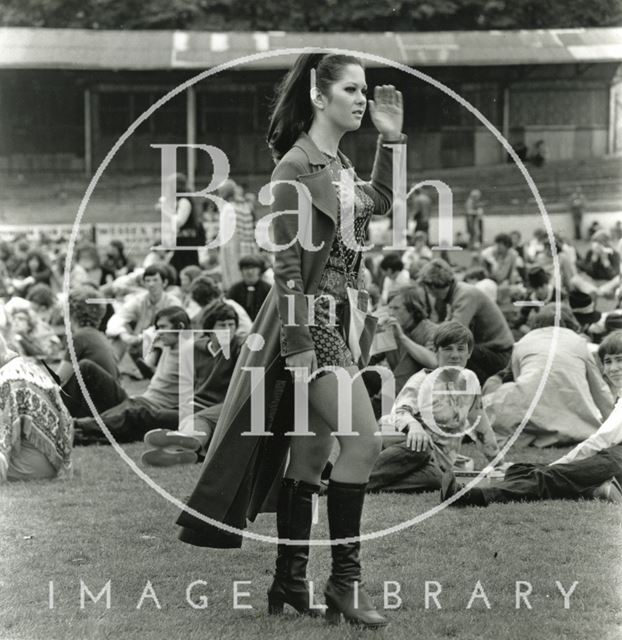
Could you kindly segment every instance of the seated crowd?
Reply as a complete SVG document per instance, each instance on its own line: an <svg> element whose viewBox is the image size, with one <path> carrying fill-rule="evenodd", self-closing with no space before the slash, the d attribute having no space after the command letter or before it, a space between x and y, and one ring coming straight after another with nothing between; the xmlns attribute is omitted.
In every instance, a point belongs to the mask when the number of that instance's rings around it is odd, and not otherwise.
<svg viewBox="0 0 622 640"><path fill-rule="evenodd" d="M497 234L492 245L469 253L470 264L459 267L431 251L426 232L418 230L404 254L372 252L364 262L364 277L380 329L373 346L371 364L388 367L394 375L396 396L389 412L377 376L370 370L363 374L383 437L383 449L371 474L368 491L414 492L436 490L453 504L484 506L492 502L526 499L595 497L622 501L618 479L622 480L622 417L616 400L622 384L622 288L620 284L620 247L613 247L606 231L596 229L585 257L562 238L537 230L530 242L523 243L519 232ZM64 263L60 243L40 243L36 251L26 239L0 244L0 377L6 381L0 401L5 416L0 451L0 480L49 478L71 471L71 446L96 443L145 441L142 463L162 467L202 461L217 423L240 349L272 284L270 258L257 252L238 258L239 279L224 291L215 262L185 266L178 274L162 252L153 251L140 266L127 260L122 242L112 241L103 256L88 242L76 248L67 295L60 294ZM454 474L474 469L474 461L460 453L463 441L472 439L492 468L505 473L505 479L486 488L464 491ZM504 460L521 456L520 444L539 447L576 445L571 452L550 465L510 464ZM140 393L128 389L130 378L139 379ZM64 309L70 330L66 336ZM189 398L179 398L183 387Z"/></svg>

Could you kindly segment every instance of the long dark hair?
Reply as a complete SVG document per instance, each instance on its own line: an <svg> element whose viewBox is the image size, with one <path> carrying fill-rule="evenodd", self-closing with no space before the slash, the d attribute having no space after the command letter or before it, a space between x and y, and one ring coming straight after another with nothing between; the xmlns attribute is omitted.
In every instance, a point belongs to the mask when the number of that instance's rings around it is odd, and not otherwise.
<svg viewBox="0 0 622 640"><path fill-rule="evenodd" d="M328 96L331 85L340 79L343 67L352 64L363 67L362 61L354 56L339 54L316 54L304 54L298 57L292 68L282 81L277 90L267 134L267 141L276 163L291 148L302 132L309 131L313 117L313 111L310 95L311 84L310 80L312 68L316 73L316 86L322 94Z"/></svg>

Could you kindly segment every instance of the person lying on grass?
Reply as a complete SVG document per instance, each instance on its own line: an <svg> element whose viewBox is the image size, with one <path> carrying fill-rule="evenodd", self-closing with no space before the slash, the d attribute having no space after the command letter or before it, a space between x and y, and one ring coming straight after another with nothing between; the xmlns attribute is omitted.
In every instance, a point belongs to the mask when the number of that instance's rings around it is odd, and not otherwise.
<svg viewBox="0 0 622 640"><path fill-rule="evenodd" d="M506 470L504 479L485 488L473 487L451 502L450 506L486 506L495 502L534 501L548 499L602 499L622 504L622 398L622 330L616 330L607 336L599 346L598 355L602 363L604 374L613 388L617 389L618 400L612 412L595 433L574 448L569 453L548 465L542 464L521 463L513 464ZM449 471L442 477L441 500L446 501L464 488L456 482L453 472Z"/></svg>
<svg viewBox="0 0 622 640"><path fill-rule="evenodd" d="M239 319L235 308L225 303L218 303L204 319L203 329L211 333L194 341L194 373L195 377L194 398L194 414L184 418L179 425L178 430L164 429L153 429L147 432L144 439L146 445L150 447L140 458L144 464L155 466L169 466L193 463L203 458L219 417L225 397L242 344L242 338L237 334Z"/></svg>
<svg viewBox="0 0 622 640"><path fill-rule="evenodd" d="M435 370L425 369L413 375L396 398L391 414L381 419L380 424L384 433L393 431L400 435L385 435L385 441L394 441L382 451L371 473L368 490L410 492L439 489L443 472L452 469L459 454L464 435L471 436L488 460L494 459L499 452L495 437L482 406L480 386L475 373L465 367L473 349L473 333L458 321L449 321L439 325L433 342L438 364Z"/></svg>

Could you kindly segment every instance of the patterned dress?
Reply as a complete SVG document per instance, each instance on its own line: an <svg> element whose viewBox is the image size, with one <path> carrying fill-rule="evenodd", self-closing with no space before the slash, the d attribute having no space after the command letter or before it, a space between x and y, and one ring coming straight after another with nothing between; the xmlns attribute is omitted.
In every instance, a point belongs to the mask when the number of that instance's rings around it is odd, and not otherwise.
<svg viewBox="0 0 622 640"><path fill-rule="evenodd" d="M73 422L61 399L60 389L40 364L18 355L0 367L0 482L11 470L11 462L20 452L24 441L41 453L58 473L68 477L72 475L71 455L73 438Z"/></svg>
<svg viewBox="0 0 622 640"><path fill-rule="evenodd" d="M314 312L314 323L309 328L319 367L332 366L345 367L354 366L355 362L346 340L346 329L344 325L344 314L348 306L347 286L358 288L360 278L361 252L350 247L343 241L341 225L341 212L338 212L338 225L327 263L322 274L319 286L315 295ZM361 245L365 244L368 225L374 212L374 201L359 185L354 185L354 227L344 231L349 235L348 243ZM338 198L339 194L340 171L346 168L340 159L324 154L328 160ZM331 315L331 304L334 300L334 309Z"/></svg>

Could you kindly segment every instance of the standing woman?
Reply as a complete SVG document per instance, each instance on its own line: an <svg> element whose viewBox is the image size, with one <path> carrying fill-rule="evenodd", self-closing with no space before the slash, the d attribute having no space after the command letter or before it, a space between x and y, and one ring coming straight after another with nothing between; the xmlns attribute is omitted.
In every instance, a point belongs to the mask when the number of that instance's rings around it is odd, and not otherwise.
<svg viewBox="0 0 622 640"><path fill-rule="evenodd" d="M202 219L202 212L197 201L193 198L183 196L177 199L176 210L174 219L176 227L176 247L183 247L174 250L168 263L173 266L178 274L187 266L199 266L199 257L197 247L206 247L206 234ZM184 193L190 191L185 174L177 173L173 178L176 182L176 193ZM175 284L179 284L179 275L178 280Z"/></svg>
<svg viewBox="0 0 622 640"><path fill-rule="evenodd" d="M240 228L238 224L238 210L235 203L235 194L236 186L234 180L228 179L220 186L218 191L220 196L225 202L220 213L220 221L226 228L231 227L235 228L236 232L232 238L226 243L221 246L219 251L222 291L226 292L241 279L241 272L238 265L240 259L243 255L241 248L241 239Z"/></svg>
<svg viewBox="0 0 622 640"><path fill-rule="evenodd" d="M309 384L309 428L314 437L285 436L294 429L293 386L288 368L305 367L310 372L329 366L345 367L352 374L358 370L345 340L346 286L357 286L361 279L362 253L351 248L352 240L363 246L371 215L388 213L392 202L392 143L404 143L402 96L393 86L377 86L370 107L372 121L380 134L370 183L355 185L353 232L347 245L341 235L338 184L341 170L352 166L338 148L343 134L359 129L367 105L365 73L360 60L347 54L306 54L299 57L279 88L267 138L277 164L272 176L273 212L284 212L273 220L276 244L288 247L275 253L275 282L251 329L263 338L263 347L252 351L243 347L198 484L187 505L217 522L241 529L260 512L276 510L279 541L274 580L268 592L269 612L280 613L286 603L301 613L312 614L306 577L312 514L312 498L319 488L320 477L337 434L341 450L332 470L327 495L329 538L345 542L331 545L332 569L325 591L328 620L335 623L343 615L350 623L372 628L387 625L361 585L360 527L366 484L381 447L370 399L360 376L352 381L352 427L357 437L338 436L338 387L335 373L322 370ZM241 535L212 526L184 510L177 522L184 527L180 539L201 546L241 546ZM263 367L263 386L254 385L254 394L264 392L267 437L240 435L251 426L251 389L249 367ZM296 238L299 229L311 228L316 251L305 250ZM306 208L300 205L296 182L307 188L311 201ZM308 295L315 295L315 325L308 326ZM331 325L327 295L335 298L337 322Z"/></svg>

